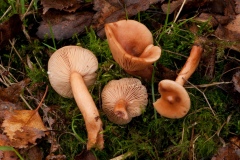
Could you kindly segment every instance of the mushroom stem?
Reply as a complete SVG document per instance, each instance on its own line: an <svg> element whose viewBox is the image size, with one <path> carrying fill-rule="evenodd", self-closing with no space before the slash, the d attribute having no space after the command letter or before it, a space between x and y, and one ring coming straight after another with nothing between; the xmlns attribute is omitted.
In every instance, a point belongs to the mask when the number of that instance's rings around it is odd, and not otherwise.
<svg viewBox="0 0 240 160"><path fill-rule="evenodd" d="M75 72L72 72L70 78L71 86L74 98L83 116L85 123L88 135L87 150L91 149L94 145L95 146L101 149L103 148L104 141L103 140L103 134L99 133L103 130L102 127L102 122L97 108L86 86L82 77L79 73Z"/></svg>
<svg viewBox="0 0 240 160"><path fill-rule="evenodd" d="M181 85L183 86L185 82L186 82L196 69L198 65L202 55L203 51L203 50L202 46L195 44L194 44L192 48L189 56L187 60L177 77L175 81L176 82Z"/></svg>
<svg viewBox="0 0 240 160"><path fill-rule="evenodd" d="M120 100L119 99L115 105L114 110L114 114L118 117L126 120L127 119L129 118L128 115L126 108L127 108L127 104L125 100L121 99Z"/></svg>

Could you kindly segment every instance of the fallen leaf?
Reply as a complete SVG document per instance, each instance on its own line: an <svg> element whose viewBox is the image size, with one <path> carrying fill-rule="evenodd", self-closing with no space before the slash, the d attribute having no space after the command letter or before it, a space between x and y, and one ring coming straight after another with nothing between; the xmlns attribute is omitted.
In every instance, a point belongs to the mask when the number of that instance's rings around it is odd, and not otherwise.
<svg viewBox="0 0 240 160"><path fill-rule="evenodd" d="M43 160L43 151L37 146L33 146L35 147L31 147L31 148L27 150L26 156L27 158L25 159L30 160Z"/></svg>
<svg viewBox="0 0 240 160"><path fill-rule="evenodd" d="M235 0L235 4L236 4L235 8L235 12L238 14L240 14L240 0Z"/></svg>
<svg viewBox="0 0 240 160"><path fill-rule="evenodd" d="M179 9L182 4L185 1L183 0L175 0L170 3L167 2L169 1L167 1L161 5L161 7L162 11L166 14L170 14ZM205 4L210 1L207 0L187 0L184 5L184 9L189 8L198 8L205 5Z"/></svg>
<svg viewBox="0 0 240 160"><path fill-rule="evenodd" d="M61 40L65 39L70 38L75 34L79 34L85 32L86 28L89 27L92 21L93 13L91 12L81 12L71 13L63 12L55 10L50 10L45 14L43 16L43 20L38 28L37 35L38 37L42 39L46 38L50 38L54 37L57 40Z"/></svg>
<svg viewBox="0 0 240 160"><path fill-rule="evenodd" d="M169 4L170 3L164 3L161 7L161 8L165 14L170 14L174 12L174 11L180 7L184 0L176 0L178 1L173 1Z"/></svg>
<svg viewBox="0 0 240 160"><path fill-rule="evenodd" d="M70 12L75 12L80 6L79 2L76 0L67 0L69 1L63 0L55 0L51 1L47 0L41 0L41 4L43 5L43 14L44 14L51 8L57 9L58 10L62 10L69 11L70 8Z"/></svg>
<svg viewBox="0 0 240 160"><path fill-rule="evenodd" d="M28 143L36 144L35 143L36 139L43 137L45 135L44 131L48 130L47 129L44 125L40 116L35 110L14 110L10 112L6 112L5 118L2 124L3 130L9 138L11 143L15 145L12 147L23 148L27 147Z"/></svg>
<svg viewBox="0 0 240 160"><path fill-rule="evenodd" d="M30 80L31 79L25 79L6 88L0 88L0 100L15 103L19 102L19 99L20 95L25 87L29 84Z"/></svg>
<svg viewBox="0 0 240 160"><path fill-rule="evenodd" d="M206 13L202 13L197 17L193 19L200 22L208 22L210 26L211 25L213 27L215 27L219 25L219 24L224 25L228 24L231 20L232 19L228 16L226 16L215 14Z"/></svg>
<svg viewBox="0 0 240 160"><path fill-rule="evenodd" d="M230 21L226 26L227 29L231 31L238 32L236 33L240 34L240 14L236 16L234 20ZM238 38L239 39L240 41L240 38Z"/></svg>
<svg viewBox="0 0 240 160"><path fill-rule="evenodd" d="M17 160L18 158L16 154L14 153L16 152L10 151L1 151L0 149L0 159L3 160L12 160L16 159ZM7 136L2 134L0 134L0 146L10 146L9 140Z"/></svg>
<svg viewBox="0 0 240 160"><path fill-rule="evenodd" d="M240 147L239 149L240 143L240 139L237 137L233 137L230 139L230 143L226 146L219 149L216 155L213 156L211 160L239 160L240 158Z"/></svg>
<svg viewBox="0 0 240 160"><path fill-rule="evenodd" d="M161 0L138 0L124 1L120 1L100 0L95 0L94 3L94 10L98 12L94 14L93 21L93 28L97 31L97 35L101 37L104 37L105 33L104 31L104 27L105 23L108 23L117 21L122 19L126 19L126 15L129 18L141 11L144 11L148 9L150 5L156 3L160 1Z"/></svg>
<svg viewBox="0 0 240 160"><path fill-rule="evenodd" d="M2 46L3 48L4 46L8 41L8 40L13 38L22 31L22 22L19 15L17 14L12 15L7 21L6 21L0 24L0 50Z"/></svg>
<svg viewBox="0 0 240 160"><path fill-rule="evenodd" d="M19 160L18 156L14 153L16 152L10 151L4 151L3 154L2 160Z"/></svg>
<svg viewBox="0 0 240 160"><path fill-rule="evenodd" d="M215 31L214 34L221 39L224 40L231 42L233 42L233 45L229 46L229 48L230 48L239 52L240 52L240 33L236 31L232 31L220 25L219 25Z"/></svg>
<svg viewBox="0 0 240 160"><path fill-rule="evenodd" d="M83 150L80 154L76 155L74 159L77 160L97 160L97 159L94 154L93 154L91 150Z"/></svg>
<svg viewBox="0 0 240 160"><path fill-rule="evenodd" d="M45 132L42 130L31 127L24 126L22 127L20 128L22 129L16 130L12 140L11 141L12 146L16 148L24 148L28 147L28 144L36 144L36 140L41 138L45 136ZM19 145L16 145L17 144Z"/></svg>
<svg viewBox="0 0 240 160"><path fill-rule="evenodd" d="M221 1L224 5L224 15L229 16L235 16L236 15L235 6L235 0L229 0L227 1Z"/></svg>

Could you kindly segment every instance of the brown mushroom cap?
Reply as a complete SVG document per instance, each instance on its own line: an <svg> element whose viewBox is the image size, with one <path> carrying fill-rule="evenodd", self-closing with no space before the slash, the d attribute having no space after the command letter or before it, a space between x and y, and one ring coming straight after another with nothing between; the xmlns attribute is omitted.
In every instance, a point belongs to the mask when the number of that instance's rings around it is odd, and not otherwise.
<svg viewBox="0 0 240 160"><path fill-rule="evenodd" d="M156 46L153 45L153 38L151 33L146 26L139 22L134 20L121 20L113 23L109 23L105 25L105 30L108 41L108 43L114 59L124 70L131 71L135 71L144 69L159 59L161 54L161 50L160 47Z"/></svg>
<svg viewBox="0 0 240 160"><path fill-rule="evenodd" d="M190 108L190 98L187 92L184 87L174 81L170 80L162 80L161 82L160 80L158 87L160 95L161 93L161 98L159 98L154 104L153 102L154 107L160 115L161 115L168 118L181 118L185 116L188 112Z"/></svg>
<svg viewBox="0 0 240 160"><path fill-rule="evenodd" d="M105 113L110 121L117 124L126 124L130 122L132 118L141 115L142 113L145 109L148 102L148 96L147 91L145 86L143 86L140 80L135 78L121 78L123 79L116 80L112 80L106 84L102 92L102 108ZM117 112L116 111L116 105L122 105L120 104L126 105ZM121 114L122 110L122 109L126 111L126 114L124 111L122 114L124 114L125 115L121 115Z"/></svg>
<svg viewBox="0 0 240 160"><path fill-rule="evenodd" d="M71 72L75 71L79 73L82 76L85 83L87 87L88 87L94 83L96 79L97 74L95 73L98 68L98 62L96 57L90 50L77 46L66 46L61 48L54 52L52 56L50 58L48 64L48 70L49 78L51 85L57 93L64 97L68 98L72 98L73 96L71 87L70 82L70 76Z"/></svg>

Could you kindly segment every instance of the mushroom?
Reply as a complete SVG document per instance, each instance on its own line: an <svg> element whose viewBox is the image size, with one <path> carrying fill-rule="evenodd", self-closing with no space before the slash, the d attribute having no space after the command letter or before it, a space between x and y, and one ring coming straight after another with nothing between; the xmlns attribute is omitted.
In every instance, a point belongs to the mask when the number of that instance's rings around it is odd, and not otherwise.
<svg viewBox="0 0 240 160"><path fill-rule="evenodd" d="M156 102L153 103L154 107L159 114L165 117L170 118L181 118L185 116L189 110L190 108L190 98L185 88L176 82L171 80L163 80L159 82L158 86L158 90L161 95L161 99L160 97Z"/></svg>
<svg viewBox="0 0 240 160"><path fill-rule="evenodd" d="M114 60L128 73L135 76L140 76L146 80L150 80L152 75L153 68L152 64L160 58L161 52L160 47L153 45L153 37L151 33L146 26L139 22L134 20L121 20L116 22L105 24L105 29L106 35L110 49L112 53Z"/></svg>
<svg viewBox="0 0 240 160"><path fill-rule="evenodd" d="M159 82L158 87L159 92L162 96L157 101L153 103L154 107L159 114L165 117L170 118L181 118L185 116L188 112L190 108L190 98L187 92L183 86L186 81L187 80L188 80L193 73L197 67L201 58L203 50L203 48L200 43L199 41L196 41L192 48L189 56L185 64L178 75L175 81L169 80L163 80Z"/></svg>
<svg viewBox="0 0 240 160"><path fill-rule="evenodd" d="M120 125L129 123L132 119L133 117L140 116L145 109L148 102L148 96L147 91L145 86L143 86L140 80L136 78L121 78L123 79L116 80L112 80L105 85L101 94L102 100L102 108L104 112L110 121L117 124L121 124Z"/></svg>
<svg viewBox="0 0 240 160"><path fill-rule="evenodd" d="M74 97L75 101L83 116L85 123L88 135L87 149L89 150L93 147L97 148L102 149L104 144L102 131L102 122L100 118L98 110L87 88L94 83L96 79L96 74L95 72L98 68L98 62L96 57L91 51L81 47L77 46L66 46L59 49L53 53L48 62L48 70L49 80L54 90L63 97L70 98Z"/></svg>

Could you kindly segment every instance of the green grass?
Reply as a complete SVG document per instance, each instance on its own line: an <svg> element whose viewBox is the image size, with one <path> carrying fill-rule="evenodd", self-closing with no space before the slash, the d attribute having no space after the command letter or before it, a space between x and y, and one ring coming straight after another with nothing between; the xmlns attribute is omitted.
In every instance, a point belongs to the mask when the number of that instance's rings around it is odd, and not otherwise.
<svg viewBox="0 0 240 160"><path fill-rule="evenodd" d="M221 89L216 86L205 88L200 88L206 97L205 99L203 94L194 88L188 89L191 100L191 109L188 115L181 119L170 119L162 117L155 112L152 103L160 97L157 90L157 86L159 79L155 78L149 83L142 81L147 88L149 95L149 102L146 111L140 116L133 119L129 124L121 126L114 124L108 120L106 116L101 109L101 99L100 95L103 88L110 80L131 76L125 73L113 59L106 39L101 39L97 37L93 29L88 29L86 35L74 35L71 39L59 41L55 41L54 38L47 40L33 40L30 44L23 35L18 36L15 47L21 57L16 55L16 52L11 52L11 46L6 46L6 49L1 52L1 62L4 67L9 67L9 70L18 81L28 77L31 81L30 87L36 85L41 85L32 94L33 100L28 98L30 104L35 104L33 98L37 98L40 91L44 91L46 85L50 85L47 75L47 64L49 56L46 52L52 53L57 49L65 45L78 45L87 48L92 51L98 59L99 63L98 75L96 83L89 89L98 108L104 125L104 130L105 148L101 151L93 149L93 153L100 159L109 159L128 152L132 153L129 159L162 159L190 159L193 155L197 159L206 159L213 156L217 149L222 146L221 139L228 140L233 134L240 135L240 128L239 113L234 109L229 111L228 106L231 105L231 97L228 97ZM140 20L150 28L155 40L155 44L160 45L162 49L162 54L160 59L156 63L160 63L173 70L181 69L185 62L196 36L205 36L212 33L212 28L205 23L198 24L199 31L194 35L187 27L190 24L196 23L191 18L176 23L172 23L170 17L167 16L162 28L158 30L154 30L149 21L155 21L150 13L145 13L140 13L133 18ZM50 114L53 119L57 122L52 126L55 133L55 138L61 147L54 153L67 155L67 159L72 159L83 150L86 146L87 137L83 118L77 107L74 99L67 99L60 96L50 87L47 96L45 100L45 104L50 107L57 106ZM214 79L212 81L202 76L198 70L190 77L190 82L195 85L202 84L207 84L213 81L219 81L224 68L225 63L223 54L224 52L223 46L229 44L225 41L215 40L220 46L217 53L216 72ZM44 151L44 156L48 155L50 144L44 139L37 145ZM26 10L14 7L10 14L18 11L22 13ZM4 7L0 12L4 13L8 6L4 2L0 2ZM207 103L206 98L217 115L213 115ZM25 25L27 26L31 18L26 17ZM28 57L32 64L28 65L26 60ZM13 6L12 1L8 1L10 5ZM37 8L36 3L33 8ZM12 78L10 82L15 82ZM30 95L26 92L26 97Z"/></svg>

